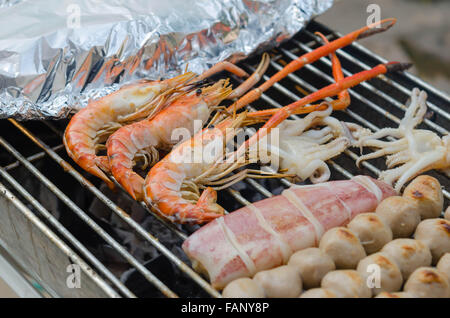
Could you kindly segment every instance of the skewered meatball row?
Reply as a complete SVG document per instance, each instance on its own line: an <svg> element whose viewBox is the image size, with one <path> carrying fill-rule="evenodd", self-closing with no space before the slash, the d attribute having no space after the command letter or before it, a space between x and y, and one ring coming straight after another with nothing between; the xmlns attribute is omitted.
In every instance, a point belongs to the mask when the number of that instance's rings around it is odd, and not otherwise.
<svg viewBox="0 0 450 318"><path fill-rule="evenodd" d="M391 197L384 200L377 208L375 214L371 213L362 214L354 218L347 226L359 239L368 255L359 262L357 271L364 280L367 286L372 283L372 294L378 297L390 297L394 298L407 297L446 297L447 289L446 284L450 269L450 256L442 257L445 253L450 252L450 223L447 219L438 218L443 208L443 197L439 182L434 178L427 176L421 176L413 181L405 190L403 196ZM322 287L340 296L360 297L364 294L339 294L335 287L322 282ZM434 282L421 293L417 291L428 281ZM427 267L438 262L442 258L439 270ZM379 282L370 282L371 277L379 277ZM405 281L405 292L398 292ZM374 268L380 271L375 275L371 275ZM415 239L405 238L414 234Z"/></svg>
<svg viewBox="0 0 450 318"><path fill-rule="evenodd" d="M440 292L432 290L421 293L417 292L421 285L422 272L416 273L419 268L426 268L440 259L437 277L441 280L449 275L450 267L450 246L449 221L438 217L441 213L443 206L442 192L438 180L428 176L421 176L412 181L405 190L403 196L390 197L381 202L374 213L366 213L358 215L345 227L338 227L328 230L321 239L318 248L310 248L296 252L290 258L287 265L260 272L253 279L245 278L234 280L223 291L223 297L292 297L311 298L356 297L370 297L374 296L388 298L420 297L435 293L445 294L445 283L436 288ZM399 292L404 282L409 282L407 291ZM415 239L408 238L414 233Z"/></svg>

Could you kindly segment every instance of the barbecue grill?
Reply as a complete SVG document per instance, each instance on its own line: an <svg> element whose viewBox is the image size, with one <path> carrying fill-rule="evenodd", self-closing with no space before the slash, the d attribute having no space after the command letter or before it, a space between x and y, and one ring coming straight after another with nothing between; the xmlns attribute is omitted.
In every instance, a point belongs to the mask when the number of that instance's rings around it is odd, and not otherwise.
<svg viewBox="0 0 450 318"><path fill-rule="evenodd" d="M211 287L206 279L194 272L181 248L182 241L199 226L173 225L146 209L145 205L133 201L122 189L112 193L100 180L92 178L69 159L62 144L62 135L68 120L19 122L13 119L1 120L0 147L0 241L1 253L11 258L20 273L37 287L43 296L82 297L220 297L220 293ZM352 102L348 110L332 113L338 119L357 123L375 131L383 127L397 127L404 113L406 103L414 86L428 92L428 113L421 127L436 132L440 135L447 134L450 126L450 97L408 73L394 73L365 82L350 90ZM278 82L249 107L255 109L280 107L333 82L330 60L327 56ZM287 179L245 180L219 193L219 203L229 212L252 202L276 195L292 184ZM322 44L313 33L320 30L331 41L341 35L313 20L307 27L281 46L271 51L271 64L263 80L267 79L290 61ZM385 167L383 158L362 163L361 169L356 168L355 161L360 154L358 149L348 149L343 154L329 162L333 180L350 178L356 174L366 174L376 177ZM359 44L355 43L337 52L346 77L386 61ZM428 173L437 178L444 187L445 207L450 203L449 187L450 180L442 174L433 171ZM256 55L240 63L243 68L252 73L261 56ZM69 286L68 277L78 269L81 286ZM240 79L232 77L235 85Z"/></svg>

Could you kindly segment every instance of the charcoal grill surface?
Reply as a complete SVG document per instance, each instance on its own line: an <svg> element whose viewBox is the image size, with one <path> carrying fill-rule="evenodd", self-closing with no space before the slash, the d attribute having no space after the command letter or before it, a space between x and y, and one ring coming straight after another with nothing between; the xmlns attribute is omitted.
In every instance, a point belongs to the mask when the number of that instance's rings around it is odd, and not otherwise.
<svg viewBox="0 0 450 318"><path fill-rule="evenodd" d="M220 296L205 279L193 271L187 258L181 250L181 243L199 226L183 226L170 224L147 210L143 204L136 203L121 190L114 193L108 190L101 181L90 176L69 159L62 144L62 135L68 121L38 121L20 122L10 119L1 121L0 132L0 185L15 195L9 200L19 200L56 238L57 242L77 255L80 263L93 270L93 283L108 296L116 295L127 297L187 297ZM419 127L434 131L441 136L447 133L450 126L450 97L408 73L398 73L380 77L361 84L350 90L352 102L348 110L332 113L340 120L358 123L374 131L384 127L397 127L404 114L406 103L414 86L428 92L428 117ZM326 57L290 75L275 85L249 107L253 109L281 107L333 82L330 58ZM230 188L219 192L219 202L228 211L233 211L245 205L280 193L292 184L286 179L253 180L247 179ZM332 40L340 35L313 20L306 28L280 47L269 52L271 56L270 66L263 80L267 79L292 60L320 45L314 31L320 31ZM350 149L329 162L333 180L346 179L358 174L366 174L375 177L385 168L383 159L364 162L361 169L356 168L355 161L359 155L358 149ZM386 61L356 43L337 51L346 77ZM428 173L438 179L444 187L445 207L450 203L449 179L442 174L433 171ZM251 73L260 60L260 55L256 55L239 64ZM46 268L42 268L33 277L45 285L43 279ZM234 84L238 84L240 79L232 77Z"/></svg>

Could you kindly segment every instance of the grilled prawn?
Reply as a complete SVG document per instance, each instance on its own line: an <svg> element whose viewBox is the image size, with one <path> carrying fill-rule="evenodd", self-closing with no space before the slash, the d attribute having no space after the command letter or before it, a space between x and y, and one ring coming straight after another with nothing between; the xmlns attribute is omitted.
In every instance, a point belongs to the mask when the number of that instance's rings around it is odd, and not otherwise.
<svg viewBox="0 0 450 318"><path fill-rule="evenodd" d="M110 170L109 163L105 156L96 156L97 151L104 148L103 144L111 134L124 125L146 118L151 118L178 97L184 94L206 78L216 73L226 70L240 77L248 77L247 73L239 67L225 61L216 64L200 75L189 72L170 79L159 81L142 80L125 86L115 92L95 101L90 102L88 106L74 115L66 129L63 140L70 157L85 170L105 181L110 188L114 187L113 182L104 174ZM254 81L259 79L251 75L238 89L245 91L245 87L251 85Z"/></svg>
<svg viewBox="0 0 450 318"><path fill-rule="evenodd" d="M179 128L186 128L189 132L189 137L195 133L195 120L202 122L198 127L202 128L214 110L218 109L221 101L232 96L238 96L246 92L253 84L259 80L266 70L270 62L268 54L264 54L259 66L253 74L242 84L233 91L227 80L221 80L214 84L181 96L168 105L165 109L155 116L123 127L110 136L106 144L111 172L115 178L135 200L143 200L142 190L144 179L133 171L134 160L136 156L144 157L145 161L143 168L150 166L157 162L159 158L159 150L169 150L179 141L171 136ZM209 76L219 70L213 68L200 76L197 81Z"/></svg>
<svg viewBox="0 0 450 318"><path fill-rule="evenodd" d="M236 136L235 129L243 126L246 116L244 112L235 118L227 118L212 128L206 128L176 147L165 157L151 168L144 182L144 199L148 206L152 208L159 214L176 223L205 223L224 214L224 209L216 203L217 196L215 190L208 186L232 182L229 178L223 177L244 164L236 163L223 163L224 154L222 151L226 143ZM215 165L218 161L223 162L219 166ZM206 189L200 195L200 188Z"/></svg>
<svg viewBox="0 0 450 318"><path fill-rule="evenodd" d="M114 187L112 181L106 176L104 172L109 170L108 162L106 157L96 155L97 151L108 136L124 124L134 120L147 117L167 100L175 90L194 78L197 75L189 72L173 78L162 81L153 81L143 80L123 87L117 91L98 100L90 102L87 107L81 110L74 115L66 128L63 139L65 147L70 157L85 170L105 181L110 187Z"/></svg>
<svg viewBox="0 0 450 318"><path fill-rule="evenodd" d="M203 89L196 92L192 92L177 99L155 117L137 122L123 127L110 136L106 144L111 172L115 178L134 199L141 201L143 200L143 192L142 192L144 180L140 175L133 171L133 167L135 162L135 158L139 156L143 157L145 161L144 170L147 166L151 166L159 160L159 150L170 150L174 144L179 141L171 137L177 128L187 128L191 134L194 133L194 120L200 120L203 124L208 119L212 111L232 90L227 81L222 80L211 86Z"/></svg>

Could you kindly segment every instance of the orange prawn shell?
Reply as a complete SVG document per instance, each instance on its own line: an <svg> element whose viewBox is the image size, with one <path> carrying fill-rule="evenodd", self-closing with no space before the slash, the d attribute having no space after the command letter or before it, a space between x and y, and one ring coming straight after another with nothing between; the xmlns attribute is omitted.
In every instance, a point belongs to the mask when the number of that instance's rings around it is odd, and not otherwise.
<svg viewBox="0 0 450 318"><path fill-rule="evenodd" d="M203 130L190 139L182 143L174 149L164 158L154 166L150 170L145 180L144 187L145 200L148 205L153 208L156 212L174 222L181 223L205 223L223 215L225 210L215 203L217 197L215 191L210 188L205 189L195 205L182 197L181 190L183 180L198 175L209 167L202 163L186 163L182 162L184 153L191 155L194 147L202 147L219 136L223 137L226 129L232 126L233 120L230 118L224 120L214 128L207 128ZM190 151L184 152L187 147L191 147Z"/></svg>
<svg viewBox="0 0 450 318"><path fill-rule="evenodd" d="M88 106L74 115L66 128L63 139L64 144L68 154L77 164L90 173L98 177L107 183L110 188L114 188L114 184L100 168L109 171L108 162L105 158L96 156L95 141L98 131L104 129L105 125L117 122L119 116L131 114L137 111L138 106L149 105L158 95L171 88L180 85L193 78L194 73L186 73L177 77L163 81L153 81L143 80L130 84L124 86L119 90L101 98L95 101L91 101Z"/></svg>
<svg viewBox="0 0 450 318"><path fill-rule="evenodd" d="M143 187L144 179L133 171L133 158L138 151L152 148L162 150L170 150L178 141L177 136L172 136L177 129L186 128L190 136L196 132L196 120L200 121L200 129L211 114L211 107L217 104L231 92L231 88L226 81L221 81L209 87L203 89L201 94L191 93L180 97L176 99L166 108L154 117L121 128L111 135L106 143L111 172L115 178L135 200L144 200L143 193Z"/></svg>

